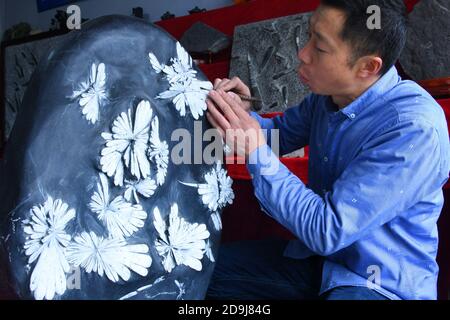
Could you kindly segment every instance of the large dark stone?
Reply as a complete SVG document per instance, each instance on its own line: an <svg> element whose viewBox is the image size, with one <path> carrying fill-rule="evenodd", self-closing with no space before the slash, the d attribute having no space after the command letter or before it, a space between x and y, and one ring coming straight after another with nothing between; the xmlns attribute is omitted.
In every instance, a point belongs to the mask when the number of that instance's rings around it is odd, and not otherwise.
<svg viewBox="0 0 450 320"><path fill-rule="evenodd" d="M192 63L190 58L177 42L164 31L139 19L117 16L108 16L91 21L79 30L66 35L58 45L42 58L28 87L0 167L0 215L3 232L2 245L5 250L11 284L22 299L203 299L214 265L214 258L218 250L221 226L220 215L222 208L232 201L231 181L219 162L177 165L172 162L171 151L181 141L171 141L171 133L179 127L191 133L199 122L203 132L210 127L204 117L205 97L211 85ZM177 87L193 88L193 92L177 94L173 89Z"/></svg>
<svg viewBox="0 0 450 320"><path fill-rule="evenodd" d="M228 36L221 32L207 25L202 22L196 22L184 33L180 40L180 42L187 51L191 53L217 53L227 48L232 44Z"/></svg>
<svg viewBox="0 0 450 320"><path fill-rule="evenodd" d="M309 89L299 81L297 70L299 65L297 54L307 41L309 20L311 13L305 13L291 16L268 20L236 27L234 34L230 72L230 77L238 76L250 87L252 95L261 99L263 104L254 104L254 110L260 113L283 111L301 102L306 95L310 93Z"/></svg>
<svg viewBox="0 0 450 320"><path fill-rule="evenodd" d="M421 80L444 77L450 77L450 0L425 0L419 2L409 15L409 23L407 41L401 57L400 62L405 72L415 80Z"/></svg>

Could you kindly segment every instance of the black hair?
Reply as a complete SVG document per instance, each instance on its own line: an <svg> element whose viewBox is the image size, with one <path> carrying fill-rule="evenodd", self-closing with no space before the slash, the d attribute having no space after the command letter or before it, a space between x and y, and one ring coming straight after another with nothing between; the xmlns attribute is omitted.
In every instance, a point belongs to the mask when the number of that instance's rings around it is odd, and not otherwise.
<svg viewBox="0 0 450 320"><path fill-rule="evenodd" d="M367 55L378 54L383 61L383 65L379 73L383 75L393 66L399 57L404 47L406 41L407 27L406 8L403 0L321 0L321 5L328 6L343 11L346 17L341 33L341 38L349 44L353 50L353 54L349 62L351 66L360 58ZM367 22L371 15L368 11L368 8L373 5L379 6L381 13L381 28L377 29L373 29L369 28Z"/></svg>

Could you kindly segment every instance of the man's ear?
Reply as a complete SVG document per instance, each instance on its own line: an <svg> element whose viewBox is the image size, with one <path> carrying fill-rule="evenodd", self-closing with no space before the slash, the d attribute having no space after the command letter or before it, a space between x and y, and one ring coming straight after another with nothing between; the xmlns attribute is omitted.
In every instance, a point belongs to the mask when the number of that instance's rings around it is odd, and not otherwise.
<svg viewBox="0 0 450 320"><path fill-rule="evenodd" d="M374 76L378 76L380 72L383 65L383 62L381 58L377 56L365 56L361 58L360 58L357 63L357 76L361 78L365 78L366 79Z"/></svg>

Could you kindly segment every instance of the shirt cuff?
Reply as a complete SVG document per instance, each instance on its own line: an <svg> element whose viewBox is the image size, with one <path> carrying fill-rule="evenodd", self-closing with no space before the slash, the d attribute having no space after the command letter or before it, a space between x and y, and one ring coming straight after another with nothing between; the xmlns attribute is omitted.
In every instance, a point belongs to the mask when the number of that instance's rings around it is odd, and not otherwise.
<svg viewBox="0 0 450 320"><path fill-rule="evenodd" d="M267 130L274 129L275 127L273 120L268 118L264 118L262 117L257 113L253 111L250 111L250 116L257 120L261 127L263 129Z"/></svg>
<svg viewBox="0 0 450 320"><path fill-rule="evenodd" d="M271 176L275 175L278 171L280 167L280 162L277 156L273 153L271 149L267 144L263 144L249 154L247 164L247 168L253 180L255 180L263 176Z"/></svg>

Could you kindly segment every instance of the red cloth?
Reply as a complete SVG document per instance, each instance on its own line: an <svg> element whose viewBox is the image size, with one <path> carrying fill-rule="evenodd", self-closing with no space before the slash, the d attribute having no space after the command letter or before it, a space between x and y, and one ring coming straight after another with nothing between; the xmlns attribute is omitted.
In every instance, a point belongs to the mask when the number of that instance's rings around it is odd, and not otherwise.
<svg viewBox="0 0 450 320"><path fill-rule="evenodd" d="M201 13L184 16L156 22L156 24L163 28L179 40L184 32L195 22L200 21L230 36L233 35L235 26L290 15L311 11L317 8L321 0L254 0L247 3L225 7ZM420 0L404 0L409 13Z"/></svg>
<svg viewBox="0 0 450 320"><path fill-rule="evenodd" d="M172 34L175 38L180 39L184 32L193 24L198 21L202 22L230 36L233 35L235 26L275 18L314 10L319 4L321 0L310 0L306 1L292 0L254 0L244 4L230 6L201 13L155 22L160 26Z"/></svg>
<svg viewBox="0 0 450 320"><path fill-rule="evenodd" d="M437 100L439 104L440 104L444 111L446 117L448 129L450 134L450 97L449 99L445 99Z"/></svg>
<svg viewBox="0 0 450 320"><path fill-rule="evenodd" d="M229 61L223 61L219 62L210 64L200 64L199 67L201 70L210 81L214 81L214 79L219 78L228 78L230 63Z"/></svg>

